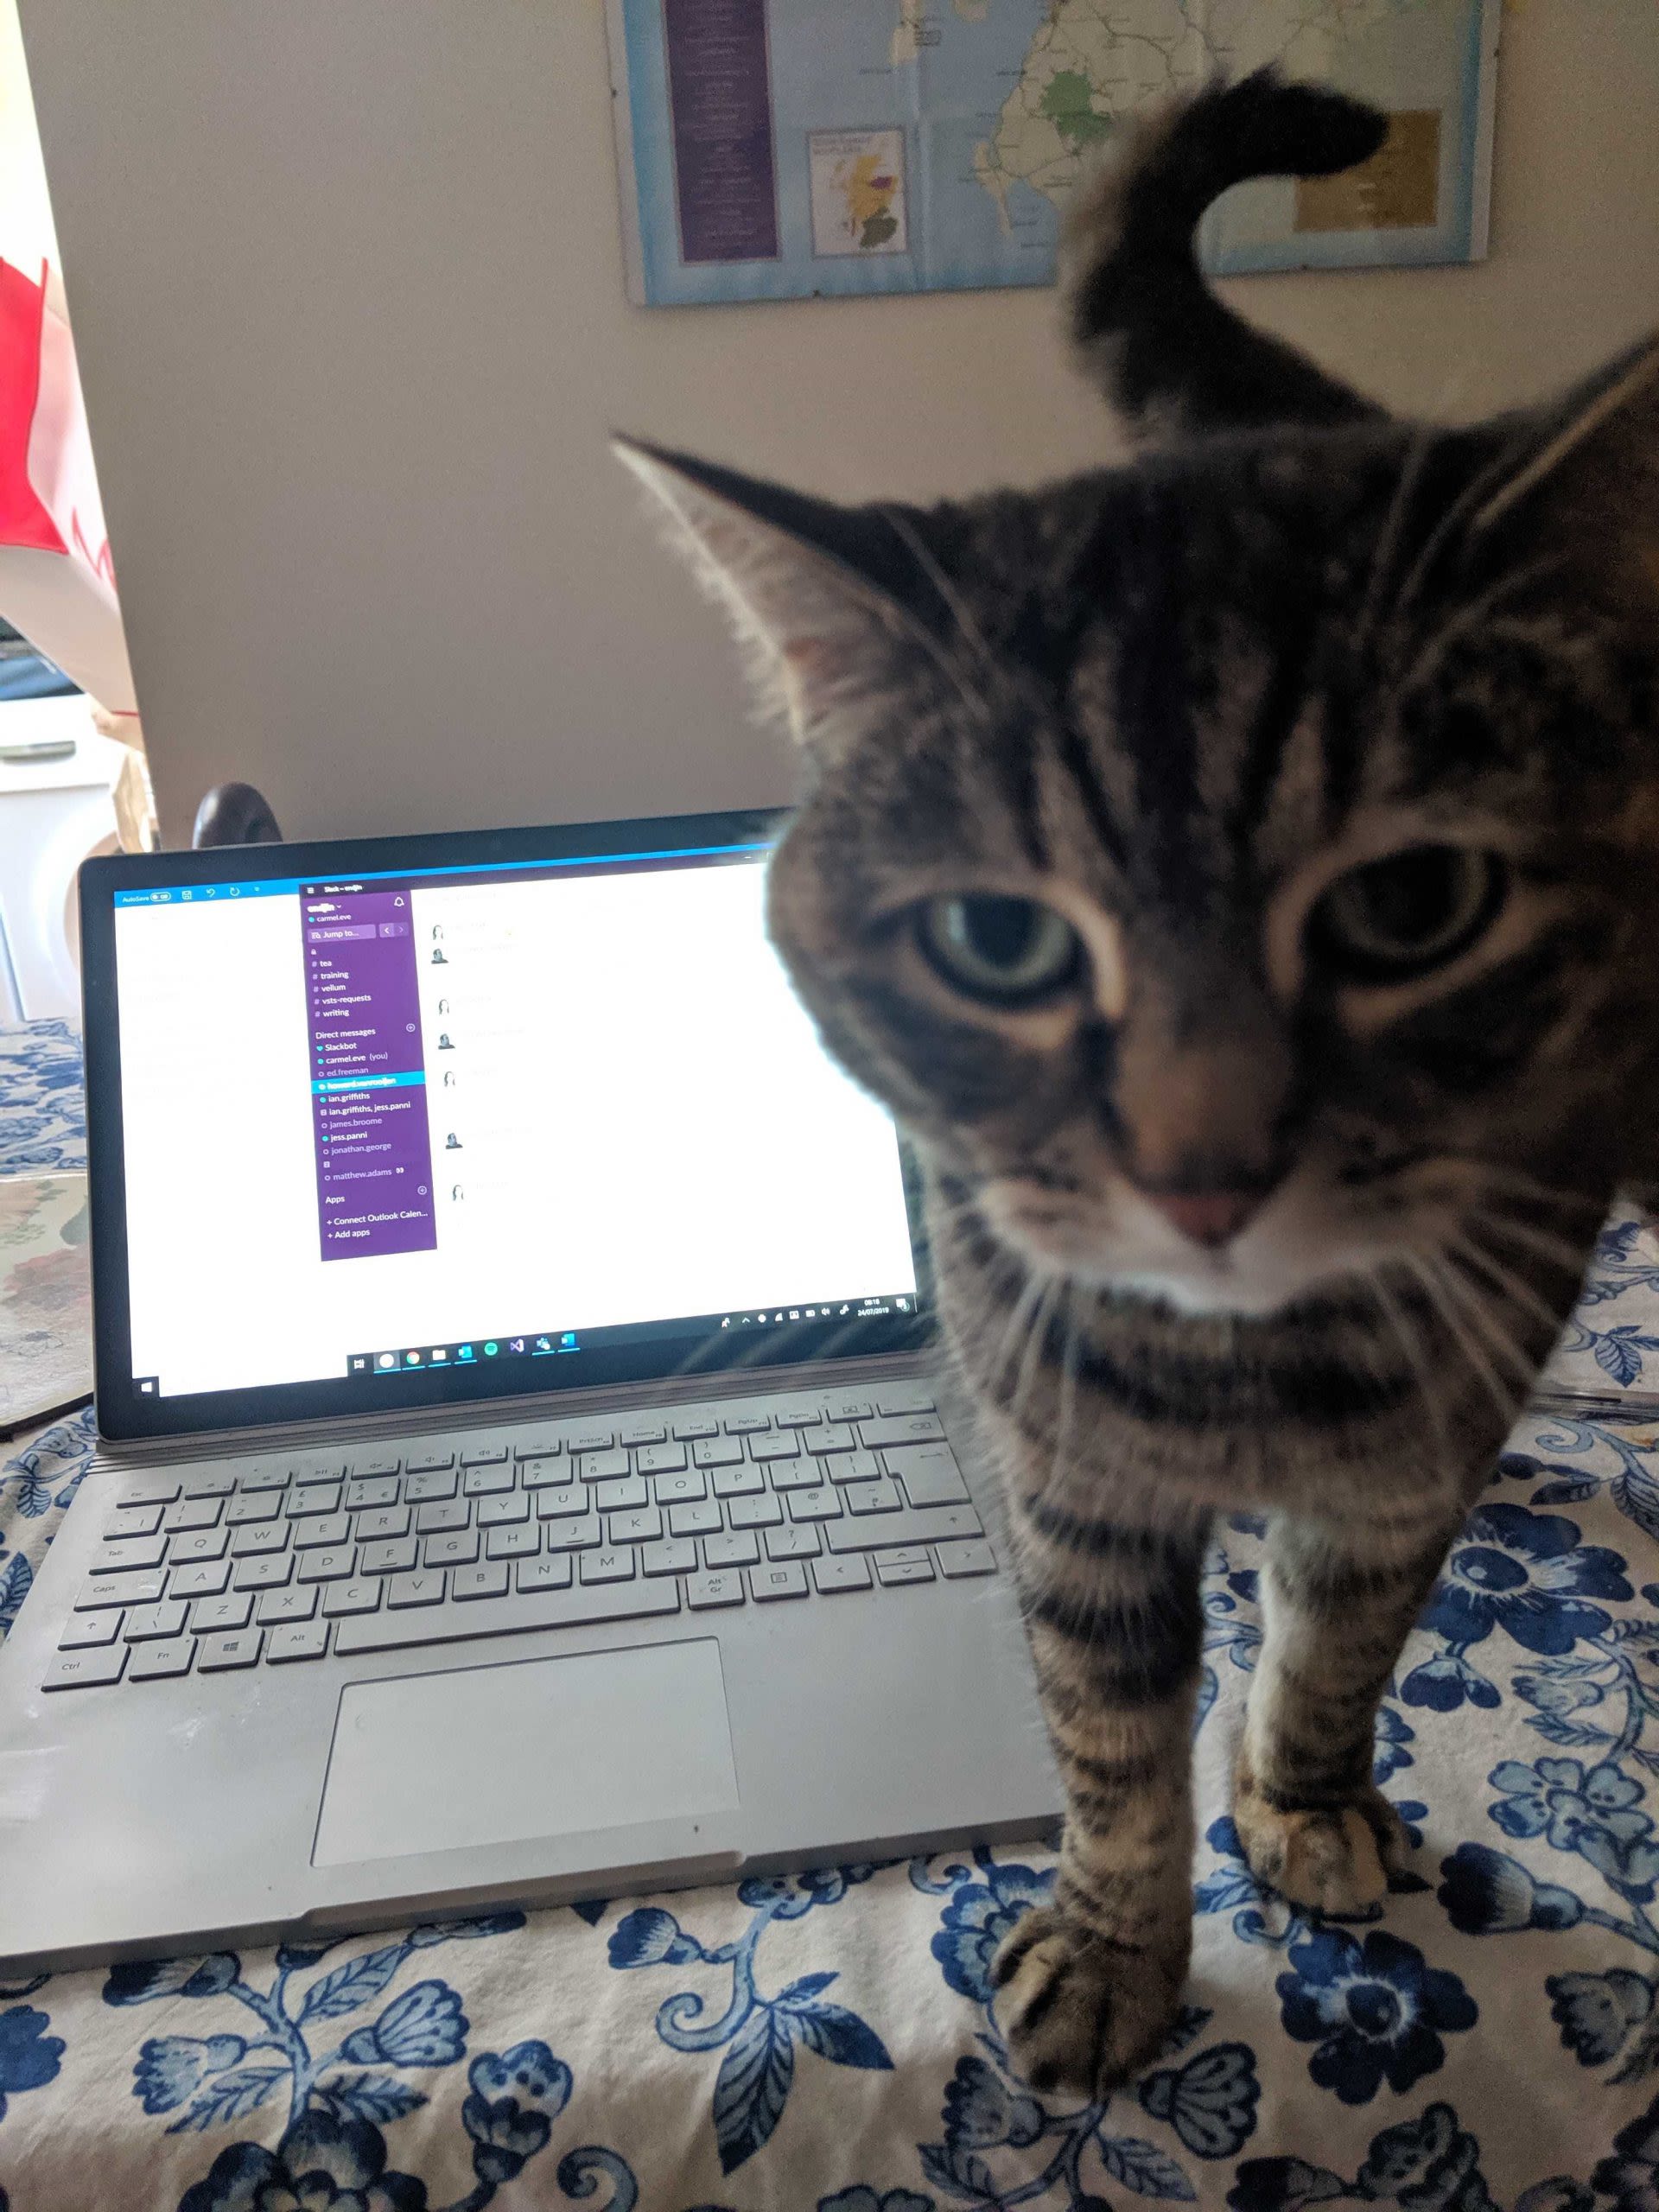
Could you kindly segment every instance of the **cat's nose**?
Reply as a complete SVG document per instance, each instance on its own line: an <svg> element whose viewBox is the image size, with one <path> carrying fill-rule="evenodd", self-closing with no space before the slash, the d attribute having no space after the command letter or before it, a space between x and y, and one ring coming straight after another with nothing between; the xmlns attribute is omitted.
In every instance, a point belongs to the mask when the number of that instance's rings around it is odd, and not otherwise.
<svg viewBox="0 0 1659 2212"><path fill-rule="evenodd" d="M1260 1190L1222 1189L1192 1192L1142 1189L1141 1194L1192 1242L1211 1249L1217 1248L1230 1241L1260 1207L1264 1195Z"/></svg>

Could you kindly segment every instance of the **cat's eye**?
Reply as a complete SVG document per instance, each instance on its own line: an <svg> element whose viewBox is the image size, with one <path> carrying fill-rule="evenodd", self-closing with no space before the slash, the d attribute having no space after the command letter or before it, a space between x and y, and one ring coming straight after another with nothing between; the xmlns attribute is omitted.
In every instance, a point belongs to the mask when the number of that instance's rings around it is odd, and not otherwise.
<svg viewBox="0 0 1659 2212"><path fill-rule="evenodd" d="M925 958L944 981L968 997L1007 1007L1031 1007L1058 995L1074 981L1081 968L1082 947L1077 933L1063 918L1040 903L1014 896L980 893L932 899L915 911L916 939Z"/></svg>
<svg viewBox="0 0 1659 2212"><path fill-rule="evenodd" d="M1502 862L1490 853L1448 845L1420 844L1350 871L1328 888L1312 912L1308 931L1309 950L1323 967L1353 981L1379 984L1399 982L1444 965L1472 945L1485 932L1503 902L1507 881Z"/></svg>

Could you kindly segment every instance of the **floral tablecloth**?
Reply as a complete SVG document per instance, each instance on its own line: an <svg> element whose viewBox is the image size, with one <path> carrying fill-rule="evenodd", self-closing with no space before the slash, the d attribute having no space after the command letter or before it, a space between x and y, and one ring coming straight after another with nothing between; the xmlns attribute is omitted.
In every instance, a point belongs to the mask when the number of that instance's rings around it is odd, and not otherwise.
<svg viewBox="0 0 1659 2212"><path fill-rule="evenodd" d="M1015 1913L1049 1885L1052 1859L1035 1844L531 1915L505 1910L458 1926L52 1977L0 1991L0 2195L15 2212L472 2212L561 2206L907 2212L1015 2206L1095 2212L1141 2199L1269 2212L1339 2201L1440 2212L1656 2212L1659 2173L1659 1242L1632 1221L1612 1224L1549 1381L1565 1393L1525 1417L1399 1669L1379 1726L1376 1771L1417 1840L1414 1865L1376 1923L1343 1926L1292 1913L1250 1878L1226 1811L1225 1783L1259 1637L1257 1527L1230 1527L1208 1575L1194 1967L1179 2031L1154 2065L1103 2103L1031 2094L1010 2068L988 1986L988 1958ZM72 1033L48 1023L0 1036L0 1170L79 1165L79 1058ZM92 1447L90 1414L30 1438L0 1472L0 1633L14 1617ZM26 1880L0 1838L0 1881Z"/></svg>

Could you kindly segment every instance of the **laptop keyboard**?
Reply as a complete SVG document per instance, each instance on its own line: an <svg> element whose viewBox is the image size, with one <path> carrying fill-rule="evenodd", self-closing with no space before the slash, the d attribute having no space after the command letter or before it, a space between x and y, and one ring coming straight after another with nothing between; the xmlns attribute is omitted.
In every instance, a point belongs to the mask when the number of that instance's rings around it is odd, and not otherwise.
<svg viewBox="0 0 1659 2212"><path fill-rule="evenodd" d="M42 1686L48 1690L130 1683L437 1644L499 1633L705 1611L986 1575L998 1564L926 1389L902 1384L875 1393L753 1399L443 1437L132 1474L124 1483Z"/></svg>

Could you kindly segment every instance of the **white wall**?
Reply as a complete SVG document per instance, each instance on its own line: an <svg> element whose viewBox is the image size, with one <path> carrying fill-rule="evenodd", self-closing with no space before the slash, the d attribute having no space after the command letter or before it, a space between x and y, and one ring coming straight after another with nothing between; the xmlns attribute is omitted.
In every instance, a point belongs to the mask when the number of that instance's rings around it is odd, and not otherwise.
<svg viewBox="0 0 1659 2212"><path fill-rule="evenodd" d="M1063 364L1048 295L1002 293L698 310L632 309L622 296L606 56L597 0L23 0L22 8L144 721L170 842L210 782L238 774L263 784L291 836L467 825L779 800L791 783L779 743L749 726L720 627L657 544L602 436L615 423L839 493L926 497L1065 470L1107 449L1102 416ZM1468 412L1560 382L1659 316L1659 9L1645 0L1525 0L1507 14L1500 82L1492 260L1481 269L1246 279L1236 298L1402 404Z"/></svg>

